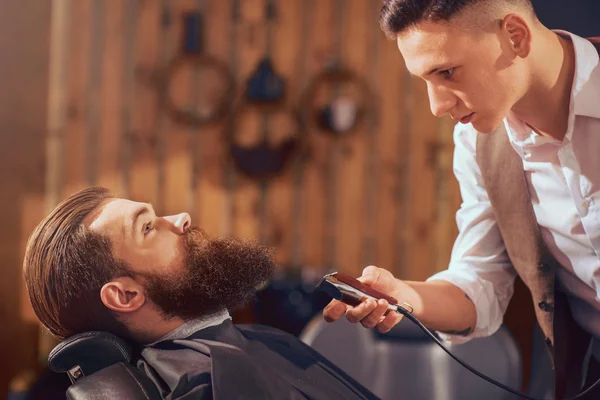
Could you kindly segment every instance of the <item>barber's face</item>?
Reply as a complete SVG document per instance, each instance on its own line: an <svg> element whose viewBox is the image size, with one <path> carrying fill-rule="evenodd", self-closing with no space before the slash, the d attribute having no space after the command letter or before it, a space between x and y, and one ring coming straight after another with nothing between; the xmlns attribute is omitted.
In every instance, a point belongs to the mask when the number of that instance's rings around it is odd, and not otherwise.
<svg viewBox="0 0 600 400"><path fill-rule="evenodd" d="M150 205L122 199L112 199L103 206L90 228L106 235L111 239L114 256L129 265L131 275L145 288L145 294L167 317L174 316L186 319L200 317L225 308L232 309L241 306L252 297L258 287L269 280L275 267L269 250L256 243L241 241L230 238L211 238L203 231L191 225L190 216L186 213L162 217L158 217Z"/></svg>
<svg viewBox="0 0 600 400"><path fill-rule="evenodd" d="M438 117L448 114L455 120L465 123L471 123L478 131L486 133L494 131L519 98L523 79L520 75L516 59L501 41L496 33L484 32L476 34L463 28L445 23L436 23L424 22L399 36L397 42L400 51L411 74L422 78L427 84L431 110L434 115Z"/></svg>

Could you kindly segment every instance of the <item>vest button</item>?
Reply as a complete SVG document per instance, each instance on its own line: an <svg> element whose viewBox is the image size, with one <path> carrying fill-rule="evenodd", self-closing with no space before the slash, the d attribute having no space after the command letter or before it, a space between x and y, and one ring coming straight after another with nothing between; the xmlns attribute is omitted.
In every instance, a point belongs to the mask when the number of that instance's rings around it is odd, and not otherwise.
<svg viewBox="0 0 600 400"><path fill-rule="evenodd" d="M550 304L544 301L538 303L538 307L542 310L546 312L550 312L553 311L553 305Z"/></svg>
<svg viewBox="0 0 600 400"><path fill-rule="evenodd" d="M549 264L544 263L539 266L540 271L543 273L547 273L551 272L551 268Z"/></svg>

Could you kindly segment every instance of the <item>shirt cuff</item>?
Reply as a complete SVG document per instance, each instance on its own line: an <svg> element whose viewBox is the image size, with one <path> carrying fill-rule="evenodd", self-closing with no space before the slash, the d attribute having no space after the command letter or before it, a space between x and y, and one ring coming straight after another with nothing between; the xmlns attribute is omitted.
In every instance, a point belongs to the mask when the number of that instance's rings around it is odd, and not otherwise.
<svg viewBox="0 0 600 400"><path fill-rule="evenodd" d="M445 270L430 277L427 281L440 280L449 282L461 289L473 303L476 309L476 327L467 335L460 335L437 332L440 337L445 341L451 344L460 344L465 343L475 338L486 337L495 333L502 323L504 312L500 306L492 283L476 276L458 271Z"/></svg>

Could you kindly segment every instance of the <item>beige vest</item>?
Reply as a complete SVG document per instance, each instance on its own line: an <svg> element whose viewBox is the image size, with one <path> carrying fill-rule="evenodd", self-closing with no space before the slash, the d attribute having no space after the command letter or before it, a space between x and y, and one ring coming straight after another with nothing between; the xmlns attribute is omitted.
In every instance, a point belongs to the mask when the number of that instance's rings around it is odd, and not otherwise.
<svg viewBox="0 0 600 400"><path fill-rule="evenodd" d="M476 157L491 204L510 259L520 278L530 290L537 321L546 339L546 344L551 355L556 376L556 396L572 395L578 393L584 359L590 337L572 319L565 296L555 290L555 272L559 265L549 253L542 239L531 201L521 159L511 145L503 123L493 134L478 134L477 141ZM600 52L600 38L590 38L594 43Z"/></svg>
<svg viewBox="0 0 600 400"><path fill-rule="evenodd" d="M566 377L560 375L560 371L569 371L569 376L576 375L572 365L577 362L563 360L559 354L566 344L563 340L557 338L555 324L566 326L566 320L571 320L565 304L555 304L560 296L556 296L554 284L557 262L551 257L542 240L531 202L520 156L514 150L510 143L503 125L493 134L477 134L477 159L493 210L510 259L520 278L530 290L537 321L546 339L546 344L553 360L556 373L557 391ZM575 356L580 358L579 365L584 358L579 349ZM531 305L521 305L526 308Z"/></svg>

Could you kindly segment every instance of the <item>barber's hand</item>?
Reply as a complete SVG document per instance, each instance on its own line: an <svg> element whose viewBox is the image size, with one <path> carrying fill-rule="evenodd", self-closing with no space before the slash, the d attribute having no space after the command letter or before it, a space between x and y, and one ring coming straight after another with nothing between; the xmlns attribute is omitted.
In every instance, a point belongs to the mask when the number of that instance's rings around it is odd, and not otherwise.
<svg viewBox="0 0 600 400"><path fill-rule="evenodd" d="M384 317L389 303L385 300L381 299L377 301L370 299L353 308L337 300L333 300L325 308L323 314L326 321L331 322L338 320L344 313L349 322L355 323L360 322L364 327L369 328L377 327L378 330L383 333L387 332L403 318L399 313L393 312ZM398 300L399 292L403 283L395 278L390 272L384 269L373 266L369 266L364 269L361 277L357 279L361 282L383 293L390 295Z"/></svg>

